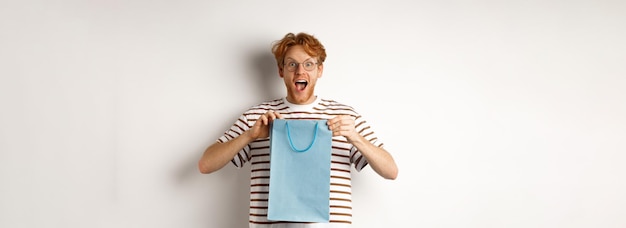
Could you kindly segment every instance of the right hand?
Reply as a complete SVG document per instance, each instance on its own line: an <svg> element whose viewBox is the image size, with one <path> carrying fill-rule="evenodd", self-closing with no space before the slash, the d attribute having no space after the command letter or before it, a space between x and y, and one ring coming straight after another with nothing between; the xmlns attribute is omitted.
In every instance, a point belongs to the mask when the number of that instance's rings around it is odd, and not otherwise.
<svg viewBox="0 0 626 228"><path fill-rule="evenodd" d="M260 138L265 138L269 137L270 125L271 122L275 119L283 119L283 118L280 113L271 110L259 117L259 118L255 123L253 127L249 130L250 137L254 140Z"/></svg>

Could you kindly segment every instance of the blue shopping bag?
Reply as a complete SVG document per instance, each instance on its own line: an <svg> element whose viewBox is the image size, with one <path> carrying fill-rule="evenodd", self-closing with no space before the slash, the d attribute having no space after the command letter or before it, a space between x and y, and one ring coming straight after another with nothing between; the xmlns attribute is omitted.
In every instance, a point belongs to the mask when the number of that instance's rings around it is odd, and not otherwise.
<svg viewBox="0 0 626 228"><path fill-rule="evenodd" d="M293 120L275 119L272 124L270 136L270 178L268 208L268 220L283 221L312 222L329 222L330 176L331 152L332 133L326 124L326 120Z"/></svg>

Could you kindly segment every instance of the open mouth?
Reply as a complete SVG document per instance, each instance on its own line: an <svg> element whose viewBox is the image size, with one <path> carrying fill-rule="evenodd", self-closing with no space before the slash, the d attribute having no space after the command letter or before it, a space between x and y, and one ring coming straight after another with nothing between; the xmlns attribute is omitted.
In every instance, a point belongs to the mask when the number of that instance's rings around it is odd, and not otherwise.
<svg viewBox="0 0 626 228"><path fill-rule="evenodd" d="M296 88L298 91L302 91L307 87L308 83L306 80L297 80L295 83Z"/></svg>

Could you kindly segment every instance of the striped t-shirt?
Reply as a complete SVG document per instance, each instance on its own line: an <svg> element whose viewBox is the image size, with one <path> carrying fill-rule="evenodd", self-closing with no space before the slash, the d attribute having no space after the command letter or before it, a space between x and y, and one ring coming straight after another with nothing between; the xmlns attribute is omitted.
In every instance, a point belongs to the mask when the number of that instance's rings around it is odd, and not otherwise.
<svg viewBox="0 0 626 228"><path fill-rule="evenodd" d="M356 130L374 145L379 147L383 147L366 121L351 107L332 100L318 98L314 102L307 105L298 105L289 103L285 98L265 102L248 109L218 141L222 143L235 138L252 127L260 116L271 110L280 113L284 119L309 119L318 120L331 119L339 115L347 115L354 118ZM303 224L299 223L297 227L348 227L352 222L351 177L351 164L358 171L362 170L368 163L358 150L342 136L332 137L332 144L330 190L330 220L328 224ZM250 227L288 227L287 222L267 221L270 164L269 145L269 138L256 140L245 146L231 161L235 166L240 167L249 162L251 166L250 197L250 206L249 221Z"/></svg>

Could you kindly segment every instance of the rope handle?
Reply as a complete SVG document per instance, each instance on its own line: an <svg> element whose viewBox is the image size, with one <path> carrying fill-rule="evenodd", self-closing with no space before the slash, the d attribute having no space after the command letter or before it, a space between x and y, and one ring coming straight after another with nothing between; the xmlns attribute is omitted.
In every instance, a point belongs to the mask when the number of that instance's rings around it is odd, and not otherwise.
<svg viewBox="0 0 626 228"><path fill-rule="evenodd" d="M291 147L294 151L299 152L305 152L309 150L314 144L317 138L318 126L319 122L316 122L315 124L315 128L314 137L312 141L309 146L304 149L298 149L294 146L293 141L291 137L289 125L288 121L286 121L286 127L288 140Z"/></svg>

